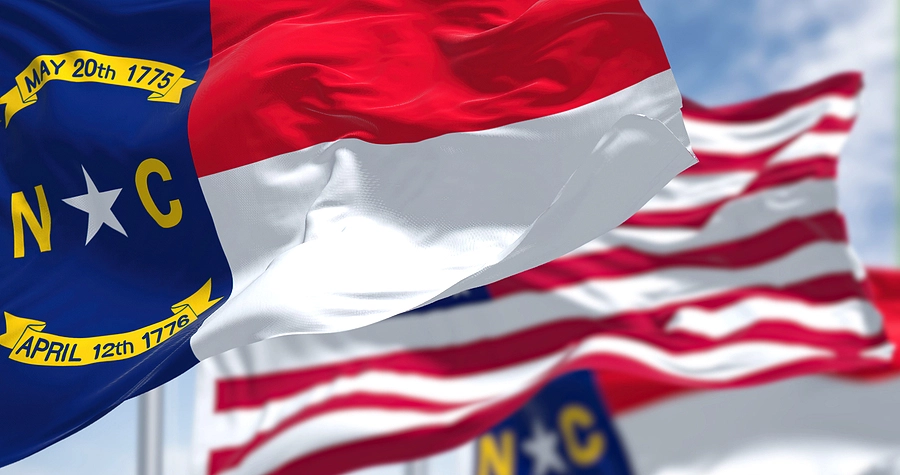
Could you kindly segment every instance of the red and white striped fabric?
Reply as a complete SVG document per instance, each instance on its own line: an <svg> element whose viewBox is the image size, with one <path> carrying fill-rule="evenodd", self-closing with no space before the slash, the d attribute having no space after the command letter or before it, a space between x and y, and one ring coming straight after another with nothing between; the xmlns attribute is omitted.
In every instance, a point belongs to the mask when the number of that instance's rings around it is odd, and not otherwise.
<svg viewBox="0 0 900 475"><path fill-rule="evenodd" d="M706 390L665 383L622 373L604 372L596 377L631 469L628 473L639 475L753 475L763 473L802 475L868 475L900 473L900 412L896 409L900 394L900 354L896 353L890 365L870 370L798 377L751 387ZM873 269L868 271L867 281L871 285L873 301L884 317L886 332L892 342L900 342L900 274L897 270ZM449 451L416 462L420 467L417 473L467 475L479 474L479 458L484 453L476 440ZM403 475L409 473L407 464L392 464L359 470L352 475ZM553 414L554 408L542 406L542 401L531 400L521 411ZM561 442L557 446L561 459L570 453L565 447L572 442ZM573 398L591 398L592 392L560 395ZM515 466L515 473L527 475L522 467Z"/></svg>
<svg viewBox="0 0 900 475"><path fill-rule="evenodd" d="M681 99L655 28L636 0L602 0L590 2L519 0L456 0L426 4L411 0L273 1L219 0L209 3L213 56L192 103L188 126L195 166L234 284L228 300L205 321L190 341L198 360L241 345L283 334L340 331L367 325L449 295L500 279L559 257L622 223L683 169L694 163L680 115Z"/></svg>
<svg viewBox="0 0 900 475"><path fill-rule="evenodd" d="M285 337L239 349L204 362L199 372L194 445L196 474L239 474L338 473L369 465L419 457L464 443L515 410L546 381L577 368L614 369L665 382L702 387L724 387L825 370L845 370L878 365L891 356L878 313L866 297L835 202L836 157L853 124L861 78L849 73L794 91L735 106L709 109L688 102L684 119L701 163L678 177L624 225L556 261L397 318L342 334Z"/></svg>
<svg viewBox="0 0 900 475"><path fill-rule="evenodd" d="M641 475L745 475L763 473L789 473L793 475L867 475L900 473L900 412L896 409L900 394L900 354L895 354L891 364L878 369L794 378L767 385L723 391L698 391L618 374L604 374L599 379L635 473ZM892 342L900 342L900 271L873 268L868 275L873 300L884 317L886 330Z"/></svg>

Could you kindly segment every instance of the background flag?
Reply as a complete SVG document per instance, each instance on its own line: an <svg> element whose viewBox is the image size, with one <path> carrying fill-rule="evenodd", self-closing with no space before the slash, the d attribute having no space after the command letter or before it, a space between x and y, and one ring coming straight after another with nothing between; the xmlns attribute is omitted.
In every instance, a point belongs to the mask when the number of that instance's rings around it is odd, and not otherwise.
<svg viewBox="0 0 900 475"><path fill-rule="evenodd" d="M896 354L891 363L879 369L802 377L746 388L719 390L698 390L618 373L604 372L596 382L587 372L570 373L554 380L511 416L471 442L447 452L418 462L428 474L454 473L464 475L589 473L607 475L662 475L667 474L710 475L770 473L856 475L896 473L900 468L900 420L895 405L900 393L900 358ZM886 328L893 342L900 341L900 272L875 268L869 276L875 303L885 317ZM403 466L384 466L366 471L365 475L401 475ZM600 393L604 394L612 410L608 413Z"/></svg>
<svg viewBox="0 0 900 475"><path fill-rule="evenodd" d="M896 403L900 393L900 359L895 355L889 366L880 369L797 378L752 388L723 391L690 391L645 381L628 383L629 378L620 376L604 382L604 390L613 409L616 423L636 473L643 475L660 475L673 472L688 475L742 474L786 471L800 475L860 475L900 472L900 433L896 429L900 423ZM897 303L900 298L900 275L895 271L873 270L870 276L876 304L885 317L885 324L892 341L900 343L900 313ZM655 396L638 399L635 404L623 404L632 384Z"/></svg>
<svg viewBox="0 0 900 475"><path fill-rule="evenodd" d="M69 2L0 2L0 100L4 112L0 141L0 191L11 213L0 219L0 250L6 253L0 288L4 324L0 332L0 399L6 419L0 426L0 467L80 429L126 399L169 380L206 357L243 344L287 333L337 331L366 325L473 286L482 285L562 255L624 221L681 170L693 163L680 115L681 99L654 27L635 0L602 0L590 3L523 0L453 1L430 5L412 1L76 0Z"/></svg>
<svg viewBox="0 0 900 475"><path fill-rule="evenodd" d="M525 474L536 475L565 474L578 475L627 475L631 473L627 456L605 407L591 372L582 370L564 375L550 382L522 407L471 443L442 456L455 462L452 473L463 475ZM443 473L450 473L447 467L443 467ZM434 470L427 470L431 473L442 473Z"/></svg>
<svg viewBox="0 0 900 475"><path fill-rule="evenodd" d="M614 369L647 379L691 387L728 387L807 373L877 367L890 360L892 347L884 337L880 315L869 300L848 244L842 217L836 208L835 181L838 154L854 122L861 77L853 73L836 76L810 86L738 105L709 109L688 101L684 118L700 162L675 179L625 224L564 257L506 279L461 294L376 325L340 334L288 337L238 349L204 362L199 371L193 454L196 474L338 473L367 465L415 458L465 443L513 412L546 383L576 369Z"/></svg>

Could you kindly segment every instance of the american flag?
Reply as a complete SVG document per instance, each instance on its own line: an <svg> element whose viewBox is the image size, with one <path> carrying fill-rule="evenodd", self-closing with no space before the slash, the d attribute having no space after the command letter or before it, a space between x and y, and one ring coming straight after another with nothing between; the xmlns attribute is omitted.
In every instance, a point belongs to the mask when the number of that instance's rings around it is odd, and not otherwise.
<svg viewBox="0 0 900 475"><path fill-rule="evenodd" d="M605 373L599 378L634 473L645 475L664 475L675 470L682 475L711 475L763 473L789 473L795 475L848 474L900 474L900 414L896 410L900 389L900 355L895 354L891 364L875 369L792 378L775 383L726 391L690 390L678 386L630 377L626 375ZM874 301L885 318L886 330L891 341L900 342L900 273L894 270L872 269L867 273Z"/></svg>
<svg viewBox="0 0 900 475"><path fill-rule="evenodd" d="M723 387L762 382L810 372L849 370L879 365L892 356L879 316L861 283L864 275L849 249L843 218L836 208L836 160L856 116L861 77L850 72L803 88L736 105L710 109L686 100L683 116L700 163L684 172L623 225L559 260L374 325L345 333L285 337L237 349L204 362L199 371L194 443L194 468L197 475L339 473L374 464L414 458L447 449L471 439L512 412L551 379L577 369L611 369L667 383L697 387Z"/></svg>
<svg viewBox="0 0 900 475"><path fill-rule="evenodd" d="M725 475L769 473L799 475L851 475L900 473L900 414L896 410L900 389L900 354L895 352L892 364L876 369L788 378L777 382L725 390L692 388L613 372L578 371L560 377L543 387L537 395L489 431L466 444L414 463L416 473L470 475L499 474L638 475ZM883 316L886 333L893 343L900 341L900 270L866 269L872 300ZM390 464L364 470L365 475L407 475L410 464Z"/></svg>

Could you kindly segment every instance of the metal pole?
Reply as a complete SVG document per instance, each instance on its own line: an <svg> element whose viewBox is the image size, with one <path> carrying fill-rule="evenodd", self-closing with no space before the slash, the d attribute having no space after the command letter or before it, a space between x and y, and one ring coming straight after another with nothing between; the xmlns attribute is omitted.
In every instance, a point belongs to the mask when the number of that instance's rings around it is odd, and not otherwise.
<svg viewBox="0 0 900 475"><path fill-rule="evenodd" d="M414 461L408 462L405 467L405 475L427 475L427 464L425 459L420 459Z"/></svg>
<svg viewBox="0 0 900 475"><path fill-rule="evenodd" d="M159 387L138 397L138 442L137 475L163 475L163 387Z"/></svg>

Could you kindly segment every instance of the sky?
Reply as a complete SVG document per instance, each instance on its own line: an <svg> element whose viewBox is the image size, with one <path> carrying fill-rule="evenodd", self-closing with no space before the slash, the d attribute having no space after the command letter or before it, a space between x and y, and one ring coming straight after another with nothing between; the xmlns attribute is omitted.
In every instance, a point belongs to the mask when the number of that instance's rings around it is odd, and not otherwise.
<svg viewBox="0 0 900 475"><path fill-rule="evenodd" d="M753 1L693 0L640 0L656 24L681 91L686 96L709 105L733 103L785 89L795 88L840 71L859 70L865 74L866 87L862 97L861 114L842 156L839 171L839 200L848 222L851 242L864 264L890 265L896 262L895 184L898 174L896 136L897 2L890 0L757 0ZM59 474L126 475L135 473L137 404L132 399L81 432L29 458L0 469L0 475L40 475ZM165 386L165 475L187 475L194 386L194 372L188 372Z"/></svg>

